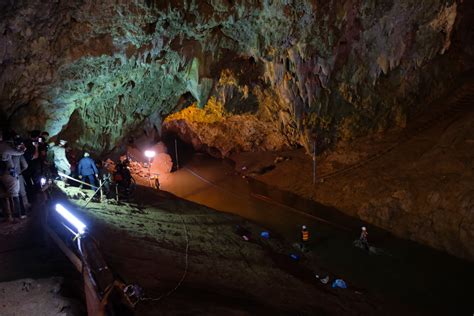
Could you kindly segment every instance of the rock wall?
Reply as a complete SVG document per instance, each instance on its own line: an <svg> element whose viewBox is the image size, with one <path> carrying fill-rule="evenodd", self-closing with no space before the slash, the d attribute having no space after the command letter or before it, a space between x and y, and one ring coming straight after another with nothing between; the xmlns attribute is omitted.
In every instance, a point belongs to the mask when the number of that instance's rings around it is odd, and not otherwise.
<svg viewBox="0 0 474 316"><path fill-rule="evenodd" d="M67 1L0 1L0 116L3 122L18 130L38 128L67 139L77 147L98 152L110 152L127 135L160 132L165 117L194 103L203 108L211 96L223 106L228 117L217 130L241 134L233 148L219 138L206 136L211 130L208 126L185 121L170 123L171 127L185 124L197 147L214 148L222 157L234 151L258 149L262 141L252 141L258 134L262 140L272 138L262 148L275 149L306 144L314 134L322 145L395 126L402 127L421 101L436 97L450 87L450 79L472 67L472 47L465 44L473 38L467 27L472 5L460 0L405 1L314 1L189 0L175 1L130 0L108 1L75 0Z"/></svg>

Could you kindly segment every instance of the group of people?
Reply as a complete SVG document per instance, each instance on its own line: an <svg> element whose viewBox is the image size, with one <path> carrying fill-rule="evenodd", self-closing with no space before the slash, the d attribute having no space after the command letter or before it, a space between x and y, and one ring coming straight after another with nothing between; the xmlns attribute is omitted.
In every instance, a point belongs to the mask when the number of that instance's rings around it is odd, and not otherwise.
<svg viewBox="0 0 474 316"><path fill-rule="evenodd" d="M0 203L3 215L7 221L13 221L15 216L24 219L31 208L30 201L34 193L41 185L41 177L51 173L50 165L47 158L49 149L47 143L49 133L36 130L29 133L29 138L23 138L14 132L4 133L0 131Z"/></svg>
<svg viewBox="0 0 474 316"><path fill-rule="evenodd" d="M101 187L104 194L110 197L115 193L110 190L112 184L116 186L119 193L126 197L130 194L131 183L132 177L129 166L129 159L120 160L114 164L113 171L114 172L110 173L108 162L104 161L94 161L86 151L78 164L76 172L73 176L75 176L84 183L88 183L96 191L98 187L98 179L101 179Z"/></svg>
<svg viewBox="0 0 474 316"><path fill-rule="evenodd" d="M49 134L35 129L25 138L12 131L0 131L0 207L4 218L11 223L16 218L25 219L32 208L30 202L43 185L40 179L56 179L62 177L76 176L80 179L86 181L94 187L98 184L96 180L99 175L99 170L95 163L88 153L84 153L84 157L75 165L73 151L67 147L67 141L61 140L57 143L49 142Z"/></svg>

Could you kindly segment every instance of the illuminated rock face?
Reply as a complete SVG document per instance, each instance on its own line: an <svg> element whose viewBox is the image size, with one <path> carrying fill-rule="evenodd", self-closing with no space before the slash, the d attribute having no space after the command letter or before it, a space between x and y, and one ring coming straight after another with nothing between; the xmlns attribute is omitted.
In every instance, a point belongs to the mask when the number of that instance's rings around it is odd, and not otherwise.
<svg viewBox="0 0 474 316"><path fill-rule="evenodd" d="M436 97L446 91L455 75L472 66L467 62L473 51L461 42L456 49L450 46L457 29L463 31L469 6L459 1L435 0L421 3L415 0L393 1L256 1L201 0L191 1L52 1L26 1L0 2L0 101L2 119L16 129L45 128L53 135L69 139L76 146L99 152L111 151L127 134L160 131L165 117L195 102L202 107L212 97L225 108L225 119L210 125L193 121L167 122L166 129L184 131L197 148L213 148L222 157L234 151L282 148L299 145L307 146L309 134L316 134L322 145L395 126L402 126L419 101ZM216 134L227 133L235 147Z"/></svg>

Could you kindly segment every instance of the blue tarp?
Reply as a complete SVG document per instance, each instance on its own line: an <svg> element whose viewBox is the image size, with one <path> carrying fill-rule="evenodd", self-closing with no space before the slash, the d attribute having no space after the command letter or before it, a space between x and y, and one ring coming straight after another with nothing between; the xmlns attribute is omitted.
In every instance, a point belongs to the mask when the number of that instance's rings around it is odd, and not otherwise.
<svg viewBox="0 0 474 316"><path fill-rule="evenodd" d="M292 254L294 253L290 254L290 256L293 260L298 261L300 258L300 256L296 254Z"/></svg>
<svg viewBox="0 0 474 316"><path fill-rule="evenodd" d="M333 282L332 287L333 288L341 288L346 289L347 287L346 283L341 279L337 279Z"/></svg>

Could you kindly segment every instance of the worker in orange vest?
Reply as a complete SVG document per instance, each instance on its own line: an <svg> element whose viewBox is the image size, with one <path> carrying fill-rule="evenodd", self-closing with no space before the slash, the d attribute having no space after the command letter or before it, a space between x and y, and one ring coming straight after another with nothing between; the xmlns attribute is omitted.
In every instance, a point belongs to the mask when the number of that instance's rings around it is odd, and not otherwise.
<svg viewBox="0 0 474 316"><path fill-rule="evenodd" d="M301 231L301 241L300 246L302 251L305 251L306 249L306 244L308 243L310 235L308 230L306 226L307 225L303 225Z"/></svg>

